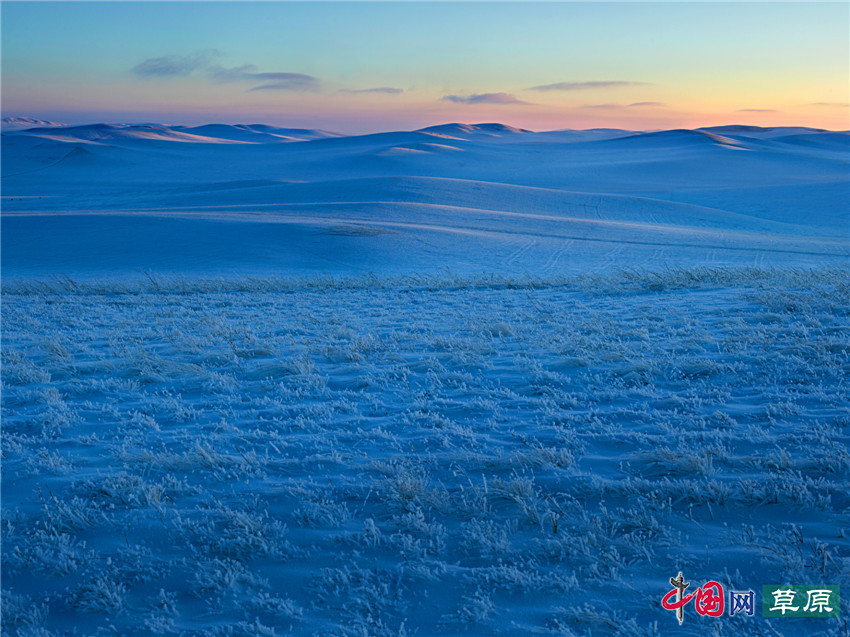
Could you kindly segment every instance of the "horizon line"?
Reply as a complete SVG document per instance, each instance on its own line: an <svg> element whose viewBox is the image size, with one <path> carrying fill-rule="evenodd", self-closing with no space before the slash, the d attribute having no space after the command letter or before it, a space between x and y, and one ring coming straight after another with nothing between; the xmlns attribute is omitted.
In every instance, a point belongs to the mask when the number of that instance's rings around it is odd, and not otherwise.
<svg viewBox="0 0 850 637"><path fill-rule="evenodd" d="M260 121L232 123L213 120L200 124L167 123L153 120L141 121L109 121L103 120L69 124L47 120L36 117L20 115L7 116L2 115L2 124L10 120L22 120L31 119L43 121L47 126L35 125L28 129L18 127L18 131L42 128L70 128L100 125L119 126L153 126L193 128L212 125L233 126L268 126L273 128L321 131L348 137L397 132L417 132L431 128L450 126L500 126L521 132L538 134L567 131L594 131L607 130L640 133L650 133L681 130L694 131L704 129L734 127L761 129L794 128L802 128L825 132L850 132L850 129L834 129L808 125L791 124L769 125L746 124L735 121L728 123L689 127L676 126L669 128L636 129L600 126L587 128L573 128L569 127L537 130L502 123L497 121L481 122L466 122L454 121L431 124L422 127L409 129L399 128L382 129L371 132L351 133L319 126L283 125L265 123Z"/></svg>

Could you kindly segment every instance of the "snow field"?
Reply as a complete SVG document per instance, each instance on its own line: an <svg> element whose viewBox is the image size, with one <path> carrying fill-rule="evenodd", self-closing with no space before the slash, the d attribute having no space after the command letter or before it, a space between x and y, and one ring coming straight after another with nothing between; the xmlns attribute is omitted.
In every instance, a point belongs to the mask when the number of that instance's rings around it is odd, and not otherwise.
<svg viewBox="0 0 850 637"><path fill-rule="evenodd" d="M757 590L763 583L850 584L848 408L850 274L845 270L688 269L561 277L393 277L193 279L150 275L145 281L12 281L3 289L3 634L60 635L73 625L80 634L275 635L539 634L544 635L843 635L846 621L688 616L682 628L659 604L669 578L681 569L689 579Z"/></svg>

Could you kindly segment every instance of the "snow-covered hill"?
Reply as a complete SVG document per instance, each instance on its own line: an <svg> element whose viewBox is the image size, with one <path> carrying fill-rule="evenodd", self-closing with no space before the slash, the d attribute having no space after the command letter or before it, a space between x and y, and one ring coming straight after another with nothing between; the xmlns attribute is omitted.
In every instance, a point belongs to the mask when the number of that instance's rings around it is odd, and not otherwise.
<svg viewBox="0 0 850 637"><path fill-rule="evenodd" d="M250 125L165 126L97 124L13 131L3 135L4 272L9 276L60 271L76 274L130 274L144 268L169 271L189 266L204 273L236 267L254 272L422 272L446 267L459 272L569 272L629 265L834 264L847 262L849 134L812 129L733 126L645 133L613 130L534 132L496 124L450 124L415 130L346 137L321 131ZM197 258L181 264L180 255L197 253ZM146 232L162 237L148 246Z"/></svg>
<svg viewBox="0 0 850 637"><path fill-rule="evenodd" d="M12 116L3 118L0 122L0 126L3 132L43 127L60 127L64 124L28 117L18 117Z"/></svg>

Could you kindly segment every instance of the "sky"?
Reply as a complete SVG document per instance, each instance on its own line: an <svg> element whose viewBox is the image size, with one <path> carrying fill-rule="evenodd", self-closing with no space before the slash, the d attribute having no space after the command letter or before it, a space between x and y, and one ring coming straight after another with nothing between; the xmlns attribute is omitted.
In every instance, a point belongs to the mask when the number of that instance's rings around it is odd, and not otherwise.
<svg viewBox="0 0 850 637"><path fill-rule="evenodd" d="M258 123L355 133L416 128L448 122L498 122L535 130L610 127L640 130L731 124L814 126L839 130L850 129L850 4L843 2L625 2L33 2L0 2L2 26L2 115L34 117L71 124L98 122L155 122L169 124Z"/></svg>

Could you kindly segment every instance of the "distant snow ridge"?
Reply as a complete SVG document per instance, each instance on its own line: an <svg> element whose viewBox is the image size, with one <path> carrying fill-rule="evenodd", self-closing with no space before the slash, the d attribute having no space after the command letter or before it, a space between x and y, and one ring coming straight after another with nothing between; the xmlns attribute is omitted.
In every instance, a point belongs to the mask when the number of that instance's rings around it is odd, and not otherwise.
<svg viewBox="0 0 850 637"><path fill-rule="evenodd" d="M313 140L340 136L339 134L323 130L311 129L282 128L258 124L246 125L208 124L194 127L174 127L175 130L179 130L185 133L223 140L229 140L256 143L265 143Z"/></svg>
<svg viewBox="0 0 850 637"><path fill-rule="evenodd" d="M20 132L27 135L42 136L55 134L54 128L62 127L62 137L59 141L92 140L108 139L113 140L131 140L174 141L216 144L239 143L250 143L254 144L305 141L336 137L340 134L322 130L281 128L265 125L246 125L210 124L192 127L182 126L171 126L153 123L134 124L128 123L97 123L71 126L30 118L10 118L3 119L3 132Z"/></svg>
<svg viewBox="0 0 850 637"><path fill-rule="evenodd" d="M694 130L686 129L675 129L670 130L651 132L643 132L620 139L620 141L634 140L638 143L643 144L648 140L659 147L669 146L692 147L697 144L719 145L730 147L743 147L742 143L732 137L720 135L707 129Z"/></svg>
<svg viewBox="0 0 850 637"><path fill-rule="evenodd" d="M453 135L470 135L479 134L498 135L508 133L531 133L532 131L525 129L518 128L499 123L487 123L473 124L451 123L448 124L432 126L421 129L417 132L435 133Z"/></svg>
<svg viewBox="0 0 850 637"><path fill-rule="evenodd" d="M62 127L64 124L28 117L7 117L2 119L2 131L22 130L41 127Z"/></svg>
<svg viewBox="0 0 850 637"><path fill-rule="evenodd" d="M764 127L745 125L724 125L697 129L697 131L708 131L716 134L731 135L745 135L750 137L765 138L769 138L777 136L793 134L811 134L828 132L827 130L818 128L800 127Z"/></svg>

